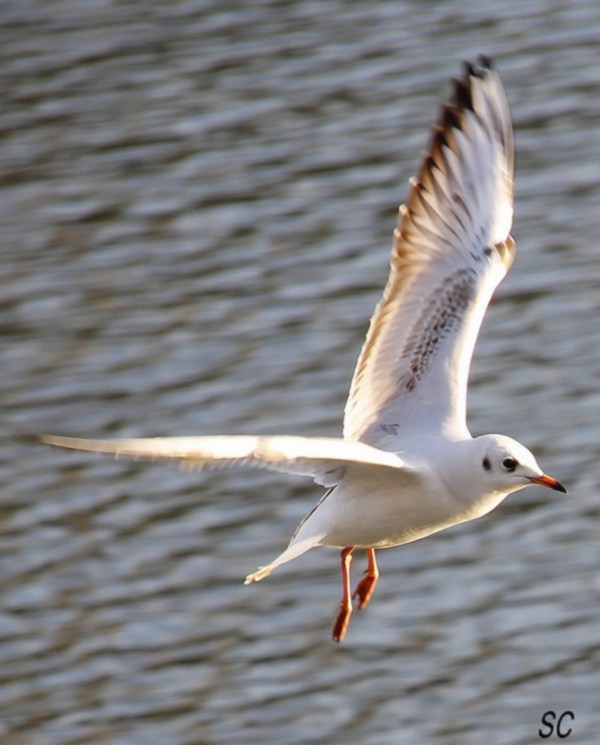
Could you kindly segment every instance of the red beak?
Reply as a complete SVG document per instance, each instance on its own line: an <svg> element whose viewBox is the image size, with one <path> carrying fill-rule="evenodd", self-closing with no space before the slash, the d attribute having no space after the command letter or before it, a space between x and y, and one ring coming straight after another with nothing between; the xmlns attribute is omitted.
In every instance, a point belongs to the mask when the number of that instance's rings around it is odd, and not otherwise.
<svg viewBox="0 0 600 745"><path fill-rule="evenodd" d="M529 479L532 483L541 485L566 494L567 490L562 484L555 479L543 473L540 477L533 477Z"/></svg>

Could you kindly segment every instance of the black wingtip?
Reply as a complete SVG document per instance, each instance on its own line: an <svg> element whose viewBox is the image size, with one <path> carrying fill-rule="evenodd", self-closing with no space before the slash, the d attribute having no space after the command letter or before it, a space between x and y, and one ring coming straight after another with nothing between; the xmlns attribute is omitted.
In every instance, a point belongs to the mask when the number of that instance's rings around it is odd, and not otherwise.
<svg viewBox="0 0 600 745"><path fill-rule="evenodd" d="M444 105L440 124L443 128L448 124L454 125L455 122L448 121L448 110L453 111L455 115L465 110L473 110L472 87L472 78L483 79L491 71L495 68L492 58L484 54L480 54L475 61L465 61L463 64L463 75L457 78L453 78L453 88L450 102ZM442 120L446 117L446 121Z"/></svg>
<svg viewBox="0 0 600 745"><path fill-rule="evenodd" d="M472 73L467 70L466 72L465 79L454 79L454 88L451 103L451 105L459 110L473 110L473 104L471 92L470 79Z"/></svg>
<svg viewBox="0 0 600 745"><path fill-rule="evenodd" d="M469 60L463 62L463 76L457 81L460 82L468 88L470 87L470 78L473 77L481 79L486 77L487 74L495 69L495 65L492 58L483 54L479 54L474 62Z"/></svg>
<svg viewBox="0 0 600 745"><path fill-rule="evenodd" d="M448 105L443 107L442 113L440 119L439 127L444 131L454 128L460 128L461 124L459 112L451 106Z"/></svg>
<svg viewBox="0 0 600 745"><path fill-rule="evenodd" d="M478 57L478 64L483 68L487 70L491 70L495 69L495 65L493 60L491 57L481 53Z"/></svg>
<svg viewBox="0 0 600 745"><path fill-rule="evenodd" d="M18 436L21 441L29 445L36 445L45 444L45 435L41 434L31 433L20 433Z"/></svg>

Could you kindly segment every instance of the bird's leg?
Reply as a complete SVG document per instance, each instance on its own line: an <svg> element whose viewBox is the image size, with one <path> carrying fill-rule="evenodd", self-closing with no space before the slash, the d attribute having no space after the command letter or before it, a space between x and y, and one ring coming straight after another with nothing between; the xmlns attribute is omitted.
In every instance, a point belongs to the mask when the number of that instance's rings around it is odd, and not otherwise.
<svg viewBox="0 0 600 745"><path fill-rule="evenodd" d="M343 597L340 603L340 610L334 623L333 630L333 640L341 642L346 634L353 608L352 607L350 580L350 569L354 547L346 547L341 553L342 585L343 583Z"/></svg>
<svg viewBox="0 0 600 745"><path fill-rule="evenodd" d="M359 597L359 609L364 608L368 603L374 590L376 584L379 577L379 572L376 560L375 549L371 548L367 548L368 566L365 572L365 576L358 584L352 598Z"/></svg>

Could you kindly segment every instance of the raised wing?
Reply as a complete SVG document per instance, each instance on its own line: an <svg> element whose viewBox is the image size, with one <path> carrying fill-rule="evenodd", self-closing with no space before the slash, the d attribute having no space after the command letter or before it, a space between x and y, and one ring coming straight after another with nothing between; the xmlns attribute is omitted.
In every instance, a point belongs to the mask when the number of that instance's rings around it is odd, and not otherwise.
<svg viewBox="0 0 600 745"><path fill-rule="evenodd" d="M375 467L393 469L409 475L413 473L395 454L378 450L362 443L333 438L319 438L284 436L199 436L105 440L43 435L38 439L46 444L69 449L109 454L137 459L179 461L184 468L189 469L240 467L253 467L312 477L316 482L325 486L334 486L341 480L346 468Z"/></svg>
<svg viewBox="0 0 600 745"><path fill-rule="evenodd" d="M393 451L400 448L405 437L421 434L441 434L454 439L466 436L466 390L470 363L479 328L492 293L511 266L515 248L509 233L513 214L513 174L514 156L511 117L501 81L488 59L481 57L476 65L466 65L463 78L456 81L451 102L443 106L440 123L435 128L417 180L411 180L411 190L406 205L401 205L398 225L395 230L390 275L381 300L376 309L356 367L345 411L344 437Z"/></svg>

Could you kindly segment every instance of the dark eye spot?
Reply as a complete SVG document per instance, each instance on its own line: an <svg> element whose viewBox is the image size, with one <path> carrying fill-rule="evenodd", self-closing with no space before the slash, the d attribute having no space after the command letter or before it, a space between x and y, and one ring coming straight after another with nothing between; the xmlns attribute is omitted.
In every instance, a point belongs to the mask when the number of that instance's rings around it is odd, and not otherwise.
<svg viewBox="0 0 600 745"><path fill-rule="evenodd" d="M502 462L503 467L509 472L514 472L517 466L518 465L516 460L515 459L511 457L506 457Z"/></svg>
<svg viewBox="0 0 600 745"><path fill-rule="evenodd" d="M486 455L486 457L484 457L482 463L484 470L489 471L491 470L491 464L489 459Z"/></svg>

